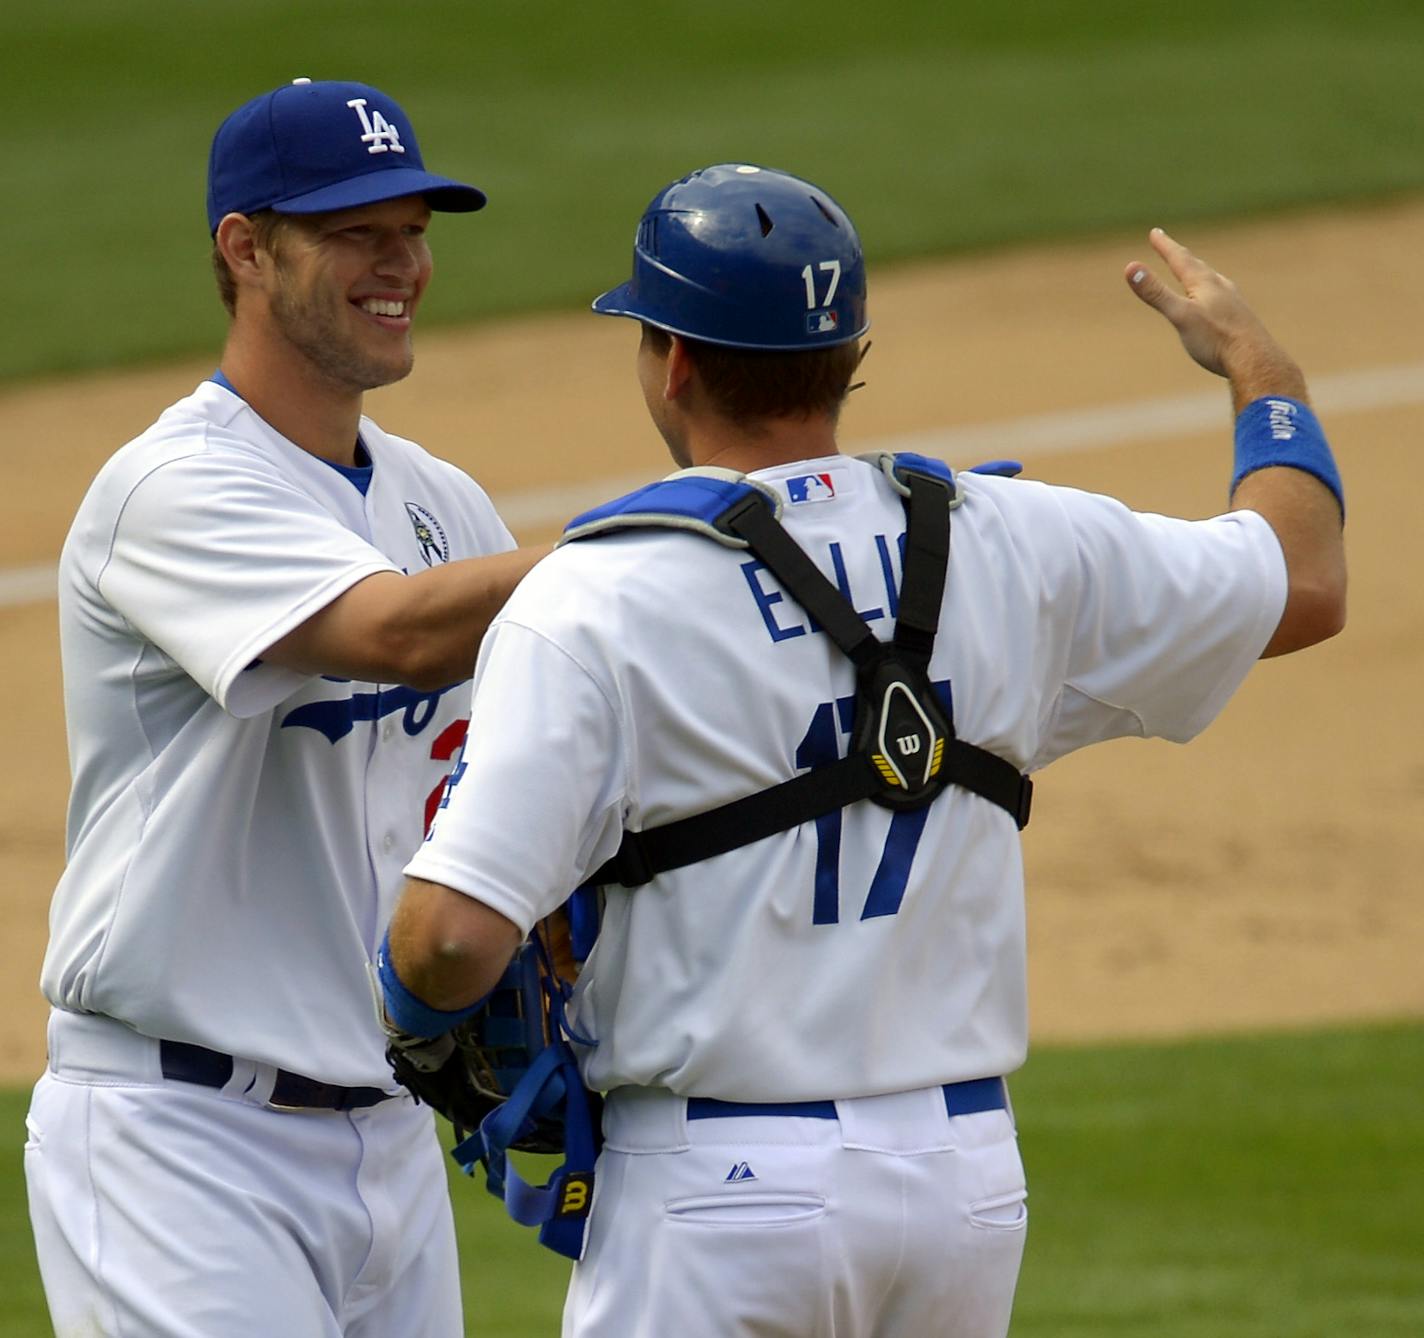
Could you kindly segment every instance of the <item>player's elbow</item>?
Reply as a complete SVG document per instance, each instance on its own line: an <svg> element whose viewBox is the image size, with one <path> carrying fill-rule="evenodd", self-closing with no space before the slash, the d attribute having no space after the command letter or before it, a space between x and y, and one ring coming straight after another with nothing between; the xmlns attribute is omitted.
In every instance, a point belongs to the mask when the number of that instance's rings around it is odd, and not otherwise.
<svg viewBox="0 0 1424 1338"><path fill-rule="evenodd" d="M453 621L441 625L430 618L418 597L407 601L393 600L378 609L369 627L369 645L372 658L380 664L379 681L401 684L422 692L435 692L467 679L472 670L476 645L466 647ZM404 594L410 587L397 588L397 594Z"/></svg>
<svg viewBox="0 0 1424 1338"><path fill-rule="evenodd" d="M436 1009L460 1008L489 991L500 977L524 935L516 924L484 903L444 885L410 877L389 926L393 958L403 982L419 998Z"/></svg>
<svg viewBox="0 0 1424 1338"><path fill-rule="evenodd" d="M444 980L463 982L466 992L476 997L483 997L498 983L522 938L521 932L509 922L491 912L476 922L466 920L458 925L451 925L430 941L428 948L431 972Z"/></svg>
<svg viewBox="0 0 1424 1338"><path fill-rule="evenodd" d="M437 973L443 978L457 978L468 979L478 974L483 954L483 945L469 935L448 929L444 932L432 937L425 946L426 964L429 969Z"/></svg>
<svg viewBox="0 0 1424 1338"><path fill-rule="evenodd" d="M1302 650L1331 638L1343 630L1346 622L1347 602L1347 582L1343 564L1314 575L1309 579L1292 579L1285 609L1275 633L1263 653L1262 659Z"/></svg>
<svg viewBox="0 0 1424 1338"><path fill-rule="evenodd" d="M399 683L422 692L437 692L462 681L470 676L470 664L464 659L457 660L451 657L446 646L431 637L396 631L386 639L383 658L388 666L386 681Z"/></svg>

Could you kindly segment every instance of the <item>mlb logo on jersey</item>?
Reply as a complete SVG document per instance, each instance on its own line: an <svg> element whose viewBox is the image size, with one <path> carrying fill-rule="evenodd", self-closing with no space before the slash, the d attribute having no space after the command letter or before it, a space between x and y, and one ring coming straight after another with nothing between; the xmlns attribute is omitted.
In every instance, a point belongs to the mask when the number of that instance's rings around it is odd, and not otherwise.
<svg viewBox="0 0 1424 1338"><path fill-rule="evenodd" d="M826 501L836 497L835 489L831 474L827 473L818 473L786 479L786 484L788 499L791 504Z"/></svg>

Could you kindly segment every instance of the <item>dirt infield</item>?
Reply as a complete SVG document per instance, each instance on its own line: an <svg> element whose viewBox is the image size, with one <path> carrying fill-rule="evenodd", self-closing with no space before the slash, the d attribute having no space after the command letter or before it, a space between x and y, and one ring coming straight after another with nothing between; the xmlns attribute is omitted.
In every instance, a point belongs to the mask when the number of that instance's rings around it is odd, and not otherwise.
<svg viewBox="0 0 1424 1338"><path fill-rule="evenodd" d="M1032 1029L1039 1040L1151 1035L1424 1014L1424 709L1418 688L1424 667L1424 551L1412 467L1424 426L1424 339L1417 311L1424 284L1424 202L1201 231L1182 238L1239 281L1314 378L1416 364L1420 388L1412 403L1320 404L1347 479L1352 576L1350 628L1318 651L1261 666L1218 723L1190 748L1124 741L1065 760L1040 777L1036 818L1028 833ZM1188 363L1171 334L1121 284L1121 264L1147 250L1133 237L872 274L873 349L843 425L847 449L870 439L1207 392L1213 383ZM666 470L632 382L633 327L577 314L421 338L414 378L371 398L373 416L467 468L496 495ZM42 1065L44 1005L35 988L49 894L61 866L66 770L53 603L0 608L0 631L12 703L0 723L0 862L6 893L0 907L9 956L0 1039L0 1079L30 1080ZM184 366L27 387L0 394L0 416L16 467L0 503L0 566L51 564L87 481L107 454L211 369L207 359ZM1229 471L1228 412L1224 389L1218 426L1148 431L1110 447L1025 456L1033 476L1117 494L1138 507L1200 517L1219 509ZM550 533L548 522L518 530L524 540Z"/></svg>

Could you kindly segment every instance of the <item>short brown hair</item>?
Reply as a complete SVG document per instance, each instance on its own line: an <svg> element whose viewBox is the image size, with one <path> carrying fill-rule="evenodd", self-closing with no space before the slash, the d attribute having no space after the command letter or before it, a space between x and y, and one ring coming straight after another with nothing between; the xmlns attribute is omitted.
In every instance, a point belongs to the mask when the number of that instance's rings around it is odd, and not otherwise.
<svg viewBox="0 0 1424 1338"><path fill-rule="evenodd" d="M681 337L714 408L724 417L743 427L762 419L788 417L808 418L825 413L835 420L850 388L850 382L861 358L859 340L827 348L791 351L742 349ZM659 328L643 324L644 338L656 354L663 357L671 346L671 336Z"/></svg>
<svg viewBox="0 0 1424 1338"><path fill-rule="evenodd" d="M250 215L256 247L274 255L278 252L280 245L280 234L291 221L289 217L268 208ZM235 279L215 240L212 249L211 261L221 301L230 316L235 315L237 290Z"/></svg>

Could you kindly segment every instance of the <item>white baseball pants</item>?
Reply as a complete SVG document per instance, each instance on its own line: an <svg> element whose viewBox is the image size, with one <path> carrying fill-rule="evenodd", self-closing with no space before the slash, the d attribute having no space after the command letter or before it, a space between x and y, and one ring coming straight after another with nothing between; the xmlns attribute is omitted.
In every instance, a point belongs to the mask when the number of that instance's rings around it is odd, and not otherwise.
<svg viewBox="0 0 1424 1338"><path fill-rule="evenodd" d="M1011 1115L1006 1109L949 1116L941 1088L835 1102L836 1118L763 1115L688 1120L686 1100L655 1089L622 1089L609 1096L585 1257L574 1269L564 1315L563 1338L1002 1338L1007 1333L1026 1232L1025 1181Z"/></svg>
<svg viewBox="0 0 1424 1338"><path fill-rule="evenodd" d="M156 1043L106 1019L57 1014L51 1029L51 1065L34 1090L24 1159L40 1271L57 1333L124 1338L458 1338L463 1333L454 1233L442 1159L429 1110L403 1097L351 1112L273 1110L234 1090L212 1089L162 1079ZM251 1072L228 1085L235 1089L251 1081Z"/></svg>

